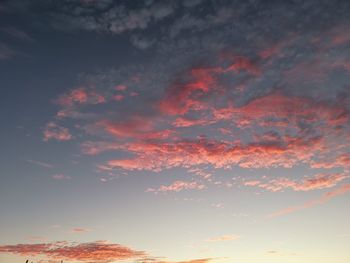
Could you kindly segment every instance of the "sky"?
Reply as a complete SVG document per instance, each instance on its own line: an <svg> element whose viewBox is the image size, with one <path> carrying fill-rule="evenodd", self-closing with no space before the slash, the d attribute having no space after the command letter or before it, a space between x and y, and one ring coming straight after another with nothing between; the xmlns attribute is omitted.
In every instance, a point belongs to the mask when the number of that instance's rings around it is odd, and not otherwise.
<svg viewBox="0 0 350 263"><path fill-rule="evenodd" d="M141 0L137 1L89 0L5 0L0 2L0 118L1 122L0 175L0 263L36 262L41 263L70 262L75 263L236 263L349 263L350 257L350 2L345 0L242 1L228 0Z"/></svg>

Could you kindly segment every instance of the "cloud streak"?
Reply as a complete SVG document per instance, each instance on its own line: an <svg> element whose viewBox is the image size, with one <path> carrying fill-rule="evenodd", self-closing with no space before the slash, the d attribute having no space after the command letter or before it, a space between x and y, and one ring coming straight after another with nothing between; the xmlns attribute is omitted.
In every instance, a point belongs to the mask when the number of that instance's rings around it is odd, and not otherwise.
<svg viewBox="0 0 350 263"><path fill-rule="evenodd" d="M300 205L292 206L288 207L272 213L268 215L268 218L272 218L281 216L289 214L297 211L302 210L326 203L326 202L335 197L341 195L345 194L350 191L350 184L345 184L335 189L324 194L320 197L316 199L312 200Z"/></svg>

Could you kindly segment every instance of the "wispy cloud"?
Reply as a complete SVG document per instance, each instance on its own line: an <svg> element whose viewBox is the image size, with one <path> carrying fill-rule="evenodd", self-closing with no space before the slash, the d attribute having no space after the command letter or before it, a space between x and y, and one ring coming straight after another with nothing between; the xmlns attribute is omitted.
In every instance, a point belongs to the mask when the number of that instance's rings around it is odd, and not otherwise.
<svg viewBox="0 0 350 263"><path fill-rule="evenodd" d="M324 194L320 197L316 199L312 200L300 205L291 206L272 213L267 216L270 218L277 217L301 210L313 207L314 206L322 204L328 201L334 197L345 194L350 191L350 184L345 184L335 189Z"/></svg>
<svg viewBox="0 0 350 263"><path fill-rule="evenodd" d="M258 187L274 192L282 191L286 189L291 189L295 191L308 191L320 189L330 188L334 186L338 183L349 177L347 175L340 173L336 173L332 174L317 174L311 177L304 178L298 182L298 181L283 177L278 177L280 178L265 181L261 181L257 180L243 182L244 185Z"/></svg>
<svg viewBox="0 0 350 263"><path fill-rule="evenodd" d="M45 162L33 160L28 159L30 160L27 160L27 162L37 165L41 166L42 167L49 168L53 168L55 167L51 164Z"/></svg>
<svg viewBox="0 0 350 263"><path fill-rule="evenodd" d="M223 235L221 236L210 238L204 241L209 242L214 242L229 241L236 240L240 239L240 236L236 235Z"/></svg>
<svg viewBox="0 0 350 263"><path fill-rule="evenodd" d="M11 27L4 27L0 28L0 32L1 31L19 40L32 43L36 41L33 38L23 31L17 28L13 27L9 26Z"/></svg>
<svg viewBox="0 0 350 263"><path fill-rule="evenodd" d="M91 229L87 228L76 227L72 229L71 232L74 233L84 233L92 231Z"/></svg>
<svg viewBox="0 0 350 263"><path fill-rule="evenodd" d="M14 50L7 45L3 43L0 42L0 60L6 60L11 58L16 54L15 50Z"/></svg>
<svg viewBox="0 0 350 263"><path fill-rule="evenodd" d="M71 179L71 177L63 174L56 174L52 175L52 178L56 180L67 180Z"/></svg>

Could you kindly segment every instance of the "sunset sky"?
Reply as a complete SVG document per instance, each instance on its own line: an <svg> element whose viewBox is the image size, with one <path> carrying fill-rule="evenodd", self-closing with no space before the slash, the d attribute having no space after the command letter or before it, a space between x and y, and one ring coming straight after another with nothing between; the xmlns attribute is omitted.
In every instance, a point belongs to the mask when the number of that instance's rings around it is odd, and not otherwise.
<svg viewBox="0 0 350 263"><path fill-rule="evenodd" d="M23 263L28 259L34 263L76 262L93 263L350 263L350 0L239 1L224 0L4 0L0 2L0 86L1 90L0 207L0 263Z"/></svg>

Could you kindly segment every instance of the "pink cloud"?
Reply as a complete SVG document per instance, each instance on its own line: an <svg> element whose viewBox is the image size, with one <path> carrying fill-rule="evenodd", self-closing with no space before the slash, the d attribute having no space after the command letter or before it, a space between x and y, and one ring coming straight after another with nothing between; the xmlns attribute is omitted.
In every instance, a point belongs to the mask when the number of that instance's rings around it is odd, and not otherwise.
<svg viewBox="0 0 350 263"><path fill-rule="evenodd" d="M328 201L334 197L345 194L350 191L350 184L344 184L338 188L328 192L322 195L320 198L312 200L300 205L292 206L283 209L275 212L268 215L269 218L276 217L284 215L301 210L313 207L314 206L322 204Z"/></svg>
<svg viewBox="0 0 350 263"><path fill-rule="evenodd" d="M139 135L140 134L152 131L153 127L152 122L149 120L145 118L134 116L136 117L130 118L129 120L118 122L102 121L98 124L100 125L109 133L119 137L134 137Z"/></svg>
<svg viewBox="0 0 350 263"><path fill-rule="evenodd" d="M274 192L281 191L287 189L292 189L295 191L308 191L312 190L329 188L335 186L336 184L349 177L344 174L337 173L333 174L317 174L313 177L305 178L299 182L291 179L281 177L281 178L271 180L267 182L257 181L247 181L242 184L249 186L254 186L258 187Z"/></svg>
<svg viewBox="0 0 350 263"><path fill-rule="evenodd" d="M224 72L233 72L246 71L251 74L254 75L260 75L261 72L259 68L253 63L248 59L244 57L238 56L239 57L234 57L234 63L232 63L229 67L224 70Z"/></svg>
<svg viewBox="0 0 350 263"><path fill-rule="evenodd" d="M67 141L72 139L73 137L70 133L68 129L60 126L53 122L49 122L44 129L43 133L44 137L43 140L46 141L53 139L60 141Z"/></svg>
<svg viewBox="0 0 350 263"><path fill-rule="evenodd" d="M88 95L86 91L82 88L78 88L71 91L66 95L61 96L57 101L57 103L63 106L72 106L74 102L75 103L83 104L83 103L87 102L88 98Z"/></svg>
<svg viewBox="0 0 350 263"><path fill-rule="evenodd" d="M118 85L115 87L115 90L120 91L125 91L127 88L127 86L122 84Z"/></svg>
<svg viewBox="0 0 350 263"><path fill-rule="evenodd" d="M173 115L183 115L190 110L200 110L206 107L199 99L205 94L214 89L216 85L216 81L213 75L215 69L209 68L196 68L191 70L189 74L191 79L191 80L184 83L176 83L168 89L163 99L159 103L159 107L160 111L166 114Z"/></svg>
<svg viewBox="0 0 350 263"><path fill-rule="evenodd" d="M75 104L98 104L106 102L105 98L101 95L94 91L88 91L87 89L83 88L78 88L72 90L66 94L63 95L58 98L56 102L60 105L66 107L71 107Z"/></svg>
<svg viewBox="0 0 350 263"><path fill-rule="evenodd" d="M288 126L297 127L296 123L301 120L308 122L308 123L323 122L331 127L344 123L350 118L345 108L335 105L328 105L320 103L316 103L310 99L290 96L286 96L280 93L274 93L250 101L249 103L241 107L236 107L231 104L227 107L213 109L214 118L217 120L230 120L235 122L239 126L250 126L254 124L261 126L267 126L279 128Z"/></svg>
<svg viewBox="0 0 350 263"><path fill-rule="evenodd" d="M200 190L205 189L205 185L199 183L194 181L190 182L182 181L176 181L169 185L163 185L156 189L151 188L147 189L147 192L152 192L156 193L163 192L179 192L183 190L195 190L193 189Z"/></svg>
<svg viewBox="0 0 350 263"><path fill-rule="evenodd" d="M173 126L178 127L187 127L196 126L207 125L213 123L213 121L212 120L208 120L201 118L203 119L191 119L180 117L178 118L176 118L172 124Z"/></svg>
<svg viewBox="0 0 350 263"><path fill-rule="evenodd" d="M117 101L122 101L124 99L124 95L118 94L119 95L115 95L113 98Z"/></svg>
<svg viewBox="0 0 350 263"><path fill-rule="evenodd" d="M339 167L350 167L350 154L348 153L343 153L345 154L341 154L334 158L330 160L329 159L329 158L321 160L313 161L311 163L311 167L314 168L318 168L329 169Z"/></svg>
<svg viewBox="0 0 350 263"><path fill-rule="evenodd" d="M136 155L134 158L127 159L111 160L106 163L106 167L112 168L120 168L128 170L150 170L157 171L177 167L182 167L187 168L202 165L210 165L216 168L229 168L235 165L245 168L284 167L291 167L297 163L302 162L309 162L315 152L322 146L322 142L317 138L305 139L288 137L283 141L268 143L258 143L244 144L237 142L222 141L205 139L176 141L172 142L132 142L119 145L119 149Z"/></svg>
<svg viewBox="0 0 350 263"><path fill-rule="evenodd" d="M123 137L127 138L148 139L164 139L169 137L175 133L174 131L168 129L162 130L154 130L154 124L151 119L145 118L140 117L142 116L135 116L125 121L116 122L106 121L100 121L97 125L102 127L105 131L117 137L123 138Z"/></svg>

